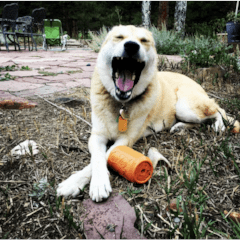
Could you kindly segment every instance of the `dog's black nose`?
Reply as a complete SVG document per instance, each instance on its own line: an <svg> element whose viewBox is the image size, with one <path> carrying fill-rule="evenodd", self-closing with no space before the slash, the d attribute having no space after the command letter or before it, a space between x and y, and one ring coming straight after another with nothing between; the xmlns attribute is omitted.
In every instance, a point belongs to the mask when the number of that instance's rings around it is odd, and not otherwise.
<svg viewBox="0 0 240 240"><path fill-rule="evenodd" d="M137 43L132 41L129 41L125 43L124 46L126 52L129 56L133 56L134 55L138 52L140 47Z"/></svg>

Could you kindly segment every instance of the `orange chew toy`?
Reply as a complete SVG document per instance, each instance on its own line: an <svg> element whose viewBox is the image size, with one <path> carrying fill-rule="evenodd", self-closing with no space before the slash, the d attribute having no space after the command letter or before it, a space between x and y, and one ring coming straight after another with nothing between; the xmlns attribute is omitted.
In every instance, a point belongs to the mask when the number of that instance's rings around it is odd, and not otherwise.
<svg viewBox="0 0 240 240"><path fill-rule="evenodd" d="M122 176L128 180L128 181L133 182L140 184L142 184L148 181L151 177L153 172L153 168L151 160L147 157L140 153L126 146L119 146L115 148L111 151L111 152L108 159L108 165Z"/></svg>

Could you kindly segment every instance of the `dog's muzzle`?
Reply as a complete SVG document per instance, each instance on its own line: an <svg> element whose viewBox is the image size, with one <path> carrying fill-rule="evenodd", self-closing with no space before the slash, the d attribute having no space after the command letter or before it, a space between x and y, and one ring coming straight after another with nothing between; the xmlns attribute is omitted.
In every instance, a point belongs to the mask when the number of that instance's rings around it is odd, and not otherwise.
<svg viewBox="0 0 240 240"><path fill-rule="evenodd" d="M133 89L135 85L139 80L141 73L145 66L145 62L140 60L139 55L139 50L140 46L136 43L131 41L124 43L124 50L122 56L117 57L113 57L112 62L112 71L113 69L112 76L115 84L116 94L116 95L119 100L124 100L122 101L129 99L132 93Z"/></svg>

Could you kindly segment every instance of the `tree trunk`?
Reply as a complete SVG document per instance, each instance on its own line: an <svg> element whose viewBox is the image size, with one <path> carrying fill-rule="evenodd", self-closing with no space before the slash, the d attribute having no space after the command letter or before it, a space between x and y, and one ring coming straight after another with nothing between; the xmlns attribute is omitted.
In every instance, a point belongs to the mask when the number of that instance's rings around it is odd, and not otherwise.
<svg viewBox="0 0 240 240"><path fill-rule="evenodd" d="M72 37L77 39L78 37L78 31L77 20L72 20Z"/></svg>
<svg viewBox="0 0 240 240"><path fill-rule="evenodd" d="M143 1L142 4L142 24L144 27L149 29L151 24L150 17L151 6L151 2L149 1Z"/></svg>
<svg viewBox="0 0 240 240"><path fill-rule="evenodd" d="M187 5L187 1L176 1L175 9L174 20L174 27L175 31L180 32L182 37L184 37L185 33L185 23L186 17Z"/></svg>
<svg viewBox="0 0 240 240"><path fill-rule="evenodd" d="M169 2L167 1L160 1L159 4L159 8L158 19L157 28L160 30L162 30L162 25L163 25L167 26L169 13Z"/></svg>

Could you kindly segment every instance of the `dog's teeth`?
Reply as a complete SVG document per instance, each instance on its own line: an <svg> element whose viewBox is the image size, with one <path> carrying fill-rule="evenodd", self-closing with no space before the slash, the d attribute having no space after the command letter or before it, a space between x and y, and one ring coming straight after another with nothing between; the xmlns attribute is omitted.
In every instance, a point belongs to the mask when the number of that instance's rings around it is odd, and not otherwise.
<svg viewBox="0 0 240 240"><path fill-rule="evenodd" d="M121 60L123 60L123 57L121 57Z"/></svg>
<svg viewBox="0 0 240 240"><path fill-rule="evenodd" d="M115 78L118 78L119 76L118 72L115 73Z"/></svg>
<svg viewBox="0 0 240 240"><path fill-rule="evenodd" d="M117 94L120 94L120 91L118 89L116 90Z"/></svg>
<svg viewBox="0 0 240 240"><path fill-rule="evenodd" d="M131 94L131 92L129 92L125 95L130 96Z"/></svg>
<svg viewBox="0 0 240 240"><path fill-rule="evenodd" d="M135 81L136 77L136 75L134 73L132 76L132 81Z"/></svg>
<svg viewBox="0 0 240 240"><path fill-rule="evenodd" d="M117 57L117 61L118 60L121 58Z"/></svg>

